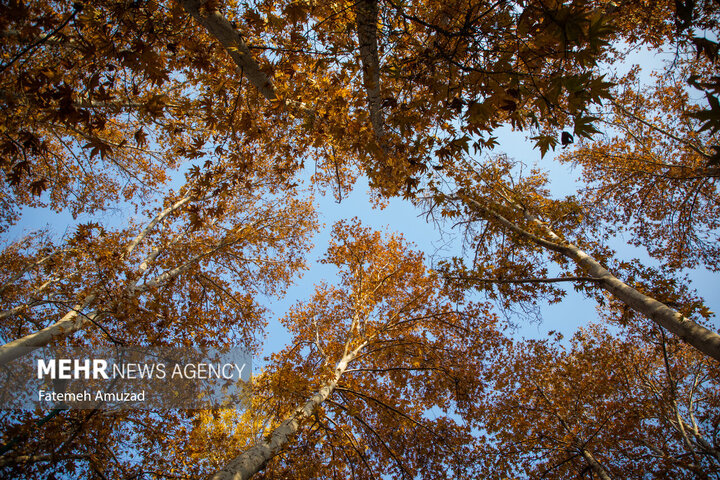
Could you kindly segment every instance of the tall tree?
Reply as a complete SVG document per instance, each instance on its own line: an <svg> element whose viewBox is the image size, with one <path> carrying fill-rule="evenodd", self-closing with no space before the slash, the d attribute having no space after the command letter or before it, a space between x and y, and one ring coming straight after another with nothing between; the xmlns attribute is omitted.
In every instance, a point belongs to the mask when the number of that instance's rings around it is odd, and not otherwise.
<svg viewBox="0 0 720 480"><path fill-rule="evenodd" d="M412 251L400 237L383 237L353 222L337 224L325 261L339 268L339 285L320 285L308 303L298 304L283 321L293 334L292 344L274 356L269 367L256 381L253 402L268 422L245 451L231 459L213 478L249 478L258 471L268 478L354 477L371 478L389 473L400 478L428 477L447 478L469 475L474 465L470 455L473 441L470 423L460 420L481 391L490 372L484 368L484 359L499 347L500 335L491 326L494 320L483 305L469 305L459 310L453 303L458 299L443 289L441 280L424 266L422 255Z"/></svg>
<svg viewBox="0 0 720 480"><path fill-rule="evenodd" d="M20 337L0 347L0 361L3 365L34 348L39 348L89 326L97 328L112 341L164 343L169 342L206 342L215 337L226 335L230 327L250 345L262 325L261 309L257 303L257 295L281 291L303 264L308 232L315 227L311 203L295 200L289 192L274 196L246 190L248 184L235 181L223 184L219 174L188 186L179 195L169 197L166 205L147 224L110 232L98 224L83 224L61 245L38 245L44 253L21 251L18 244L5 258L7 280L3 281L3 295L9 306L1 314L4 319L4 334L9 338ZM210 178L214 184L210 190L201 184Z"/></svg>
<svg viewBox="0 0 720 480"><path fill-rule="evenodd" d="M506 303L531 299L539 293L550 293L557 302L562 294L551 284L565 281L583 285L586 290L602 289L614 298L665 328L708 356L720 361L720 334L708 327L671 307L642 288L636 288L619 278L624 263L617 262L618 275L612 274L613 253L604 243L610 235L600 222L594 223L583 217L583 210L574 197L556 201L549 199L546 176L537 171L513 176L514 162L504 157L495 157L492 163L466 163L465 168L456 168L452 173L455 183L448 186L435 182L429 184L435 193L429 199L441 216L459 217L474 225L469 229L468 240L476 252L469 264L463 258L447 263L448 276L467 285L484 287L502 283L504 292L514 291L515 296L507 296ZM548 265L552 261L562 270L559 277L548 278ZM709 310L698 312L707 318Z"/></svg>
<svg viewBox="0 0 720 480"><path fill-rule="evenodd" d="M500 356L495 366L492 393L477 403L477 414L482 416L491 440L485 449L486 471L495 471L493 478L522 477L564 478L586 474L588 478L610 479L615 478L717 478L719 466L717 435L718 368L714 364L680 342L669 340L658 327L622 328L620 337L595 324L575 334L566 345L561 345L557 338L541 341L534 340L513 344L509 356Z"/></svg>

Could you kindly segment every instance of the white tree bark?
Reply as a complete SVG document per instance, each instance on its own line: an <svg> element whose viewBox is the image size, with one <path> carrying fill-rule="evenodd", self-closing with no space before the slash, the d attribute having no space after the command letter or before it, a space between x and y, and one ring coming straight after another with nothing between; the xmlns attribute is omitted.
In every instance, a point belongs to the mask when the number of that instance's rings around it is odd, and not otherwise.
<svg viewBox="0 0 720 480"><path fill-rule="evenodd" d="M305 115L313 121L315 117L314 110L301 101L279 98L271 77L263 71L253 57L245 41L234 25L218 11L204 7L202 0L178 0L184 9L212 36L219 41L238 68L241 74L269 101L275 101L282 100L284 104L299 113Z"/></svg>
<svg viewBox="0 0 720 480"><path fill-rule="evenodd" d="M255 445L233 459L224 468L213 475L210 480L247 480L264 468L268 461L280 452L290 441L299 428L303 420L310 418L317 409L334 391L341 377L349 364L368 342L366 341L347 354L337 363L333 379L316 393L304 404L298 407L295 411L267 436Z"/></svg>
<svg viewBox="0 0 720 480"><path fill-rule="evenodd" d="M99 290L93 290L81 303L77 305L60 320L46 328L0 346L0 366L1 366L38 348L44 347L54 340L65 337L92 324L101 312L96 310L86 314L81 313L86 309L96 300ZM125 288L125 292L127 296L137 295L149 290L160 286L184 273L204 258L233 243L238 241L238 231L232 231L206 251L193 256L182 264L148 279L141 284L142 275L147 272L162 250L182 239L181 235L177 235L168 243L161 246L156 246L143 260L139 267L137 278ZM132 252L148 235L151 231L169 215L190 201L191 197L185 197L159 213L153 219L130 243L125 252L125 257L129 256Z"/></svg>
<svg viewBox="0 0 720 480"><path fill-rule="evenodd" d="M188 194L176 202L166 208L156 215L146 226L128 245L125 252L125 257L128 257L135 249L157 225L165 220L169 215L178 210L195 198Z"/></svg>
<svg viewBox="0 0 720 480"><path fill-rule="evenodd" d="M0 366L3 366L12 361L36 349L47 345L56 339L67 336L84 327L92 321L97 314L95 312L91 313L86 316L82 313L96 298L95 293L91 293L80 303L74 306L63 318L51 325L41 330L12 341L4 345L0 346Z"/></svg>
<svg viewBox="0 0 720 480"><path fill-rule="evenodd" d="M21 278L28 272L34 268L42 265L55 256L67 250L63 249L59 249L36 261L29 264L6 282L0 287L0 292L11 286Z"/></svg>
<svg viewBox="0 0 720 480"><path fill-rule="evenodd" d="M34 350L45 346L58 339L66 337L92 324L99 314L98 310L87 313L82 313L93 304L98 295L98 290L93 290L80 302L64 315L60 320L45 328L0 346L0 367ZM171 214L185 205L194 198L188 195L158 213L128 245L124 255L126 259L159 223L163 222ZM155 248L141 263L141 273L148 269L150 262L155 259L159 253L159 249ZM186 268L170 273L166 272L162 278L166 280L183 272ZM130 287L130 291L134 291L139 279Z"/></svg>
<svg viewBox="0 0 720 480"><path fill-rule="evenodd" d="M51 300L35 300L30 302L29 302L0 312L0 321L6 318L19 313L33 308L37 306L43 305L54 302Z"/></svg>
<svg viewBox="0 0 720 480"><path fill-rule="evenodd" d="M598 476L602 480L613 480L608 471L604 467L589 451L584 448L581 448L581 452L583 456L586 460L592 469Z"/></svg>
<svg viewBox="0 0 720 480"><path fill-rule="evenodd" d="M201 0L180 0L180 3L187 12L214 37L222 44L242 73L259 92L267 99L272 101L278 98L271 78L261 70L259 66L252 56L247 45L241 36L228 20L216 10L205 8Z"/></svg>
<svg viewBox="0 0 720 480"><path fill-rule="evenodd" d="M464 197L464 199L477 208L486 219L496 221L508 229L542 247L558 252L575 263L586 273L597 280L597 284L634 310L644 315L656 323L679 337L687 343L708 356L720 361L720 334L694 322L673 309L655 299L640 292L618 279L591 256L573 244L561 238L546 225L526 210L516 205L529 223L538 227L548 239L540 237L522 228L492 209L469 197Z"/></svg>

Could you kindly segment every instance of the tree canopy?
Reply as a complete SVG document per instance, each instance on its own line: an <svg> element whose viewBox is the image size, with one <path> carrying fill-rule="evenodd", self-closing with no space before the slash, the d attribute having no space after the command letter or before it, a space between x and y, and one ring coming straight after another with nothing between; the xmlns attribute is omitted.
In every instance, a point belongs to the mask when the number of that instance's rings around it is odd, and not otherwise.
<svg viewBox="0 0 720 480"><path fill-rule="evenodd" d="M455 232L455 250L430 256L395 232L376 232L351 213L333 226L321 263L336 270L336 277L312 286L281 319L291 338L252 378L248 405L198 410L1 410L0 472L20 478L491 478L720 478L720 335L715 314L693 287L693 268L719 273L720 163L720 5L717 1L577 0L356 0L348 3L319 0L109 0L65 2L3 0L0 4L0 234L4 239L0 258L0 364L5 374L28 352L59 345L241 346L259 356L274 302L310 268L313 236L322 229L322 195L340 202L365 177L376 205L398 198L441 231ZM520 340L512 328L538 318L542 305L563 301L570 286L598 309L578 332L562 332L543 340ZM572 195L558 195L544 166L571 165L581 178ZM21 234L25 217L41 211L65 214L72 225ZM529 158L509 158L504 129L524 135ZM112 209L126 214L121 226L105 220ZM642 259L626 258L625 243L642 252Z"/></svg>

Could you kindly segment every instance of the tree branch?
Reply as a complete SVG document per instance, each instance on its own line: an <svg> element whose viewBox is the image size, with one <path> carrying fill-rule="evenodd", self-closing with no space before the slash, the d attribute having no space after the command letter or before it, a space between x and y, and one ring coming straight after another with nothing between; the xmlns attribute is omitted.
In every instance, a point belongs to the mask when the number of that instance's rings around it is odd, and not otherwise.
<svg viewBox="0 0 720 480"><path fill-rule="evenodd" d="M273 101L278 99L277 93L270 77L260 69L259 65L252 56L246 43L230 22L217 10L206 8L202 0L179 0L179 2L187 12L215 38L221 43L242 73L255 88L268 100Z"/></svg>
<svg viewBox="0 0 720 480"><path fill-rule="evenodd" d="M589 276L575 276L567 277L545 278L525 278L513 279L491 278L480 278L469 276L448 276L443 277L449 280L462 280L483 283L511 284L528 283L550 283L573 282L596 282L601 281L601 279Z"/></svg>
<svg viewBox="0 0 720 480"><path fill-rule="evenodd" d="M355 4L356 23L363 77L363 82L366 92L371 124L378 143L386 152L384 119L382 111L382 99L380 85L380 66L378 50L377 34L378 6L376 0L358 0Z"/></svg>

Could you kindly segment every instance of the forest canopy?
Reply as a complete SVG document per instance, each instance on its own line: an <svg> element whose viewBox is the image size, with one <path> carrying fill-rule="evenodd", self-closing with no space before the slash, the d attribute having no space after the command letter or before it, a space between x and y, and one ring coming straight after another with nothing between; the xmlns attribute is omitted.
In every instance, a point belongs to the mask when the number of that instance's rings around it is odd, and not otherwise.
<svg viewBox="0 0 720 480"><path fill-rule="evenodd" d="M296 284L305 292L280 319L290 339L253 373L245 403L205 409L71 409L64 405L0 411L0 473L9 478L404 478L675 478L720 479L720 338L717 317L692 284L698 269L720 272L720 2L713 0L447 0L356 0L342 3L322 0L101 0L86 2L0 0L0 300L0 366L7 377L28 354L67 347L133 346L222 348L239 345L258 357L277 303ZM426 252L395 231L378 232L354 216L348 193L367 180L375 207L399 200L439 232L452 232L453 252ZM598 311L576 331L558 330L544 339L521 339L514 327L528 321L561 322L541 316L542 306L563 301L571 289ZM322 198L348 204L347 216L331 226L320 260L310 255L323 223ZM580 178L572 194L557 194L548 170L570 165ZM27 232L24 222L38 212L63 216L70 223ZM311 286L301 276L318 262L334 274ZM528 158L511 158L508 129L523 137ZM107 222L107 212L120 210L123 222ZM641 259L624 257L626 251L641 251Z"/></svg>

